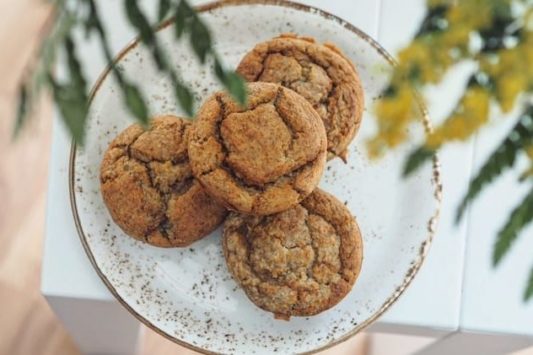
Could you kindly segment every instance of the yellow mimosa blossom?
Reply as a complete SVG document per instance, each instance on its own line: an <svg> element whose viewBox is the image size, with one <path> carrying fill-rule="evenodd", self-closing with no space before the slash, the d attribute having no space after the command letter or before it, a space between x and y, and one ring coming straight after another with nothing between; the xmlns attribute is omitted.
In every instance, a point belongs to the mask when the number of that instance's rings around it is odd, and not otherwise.
<svg viewBox="0 0 533 355"><path fill-rule="evenodd" d="M512 110L517 96L527 88L528 81L526 76L522 74L516 73L510 73L509 75L505 75L499 78L498 79L497 84L496 95L501 108L503 112L508 112Z"/></svg>
<svg viewBox="0 0 533 355"><path fill-rule="evenodd" d="M443 124L436 129L433 134L429 135L427 141L428 147L435 149L439 147L445 142L453 140L465 140L478 130L477 129L486 123L488 119L490 95L485 89L478 87L473 87L468 89L455 110L446 120Z"/></svg>
<svg viewBox="0 0 533 355"><path fill-rule="evenodd" d="M460 24L473 30L479 29L490 24L492 20L490 0L463 0L454 2L455 5L451 7L446 17L450 24Z"/></svg>
<svg viewBox="0 0 533 355"><path fill-rule="evenodd" d="M522 59L525 64L525 73L528 77L530 81L533 81L533 23L532 27L529 31L523 33L523 40L521 45L520 45L523 58ZM533 22L533 15L531 21Z"/></svg>
<svg viewBox="0 0 533 355"><path fill-rule="evenodd" d="M386 148L392 148L402 143L406 137L406 128L415 116L413 111L416 103L413 91L408 85L404 84L396 90L396 94L391 96L383 97L376 103L375 110L380 135L371 140L368 147L371 156L379 156L382 150Z"/></svg>
<svg viewBox="0 0 533 355"><path fill-rule="evenodd" d="M526 153L530 159L530 167L525 170L521 175L521 178L524 179L529 177L533 177L533 145L531 145L526 149Z"/></svg>
<svg viewBox="0 0 533 355"><path fill-rule="evenodd" d="M419 40L415 40L407 47L399 52L398 56L400 64L400 68L407 65L412 67L412 63L420 63L428 61L431 57L431 48L425 45Z"/></svg>
<svg viewBox="0 0 533 355"><path fill-rule="evenodd" d="M456 47L464 51L467 49L470 38L470 35L472 31L472 27L461 24L456 25L445 32L441 35L441 46L447 49Z"/></svg>
<svg viewBox="0 0 533 355"><path fill-rule="evenodd" d="M515 37L516 43L505 48L471 52L469 47L473 32L480 34L484 38L483 32L494 26L502 26L492 22L498 16L508 16L510 0L427 0L428 8L444 5L448 6L443 11L432 13L432 21L441 21L441 29L422 33L398 54L399 62L393 73L391 84L395 89L393 94L378 101L375 108L379 130L376 136L370 140L368 146L371 154L376 157L388 148L393 148L408 139L407 127L416 117L413 113L417 104L412 88L422 90L426 85L440 82L450 67L464 59L472 59L479 64L478 71L487 75L488 81L479 84L485 86L472 86L468 87L457 107L441 126L436 129L426 140L429 148L437 148L449 141L467 139L489 120L489 109L491 100L495 100L503 112L509 112L514 106L518 96L524 92L533 92L533 8L527 10L517 22L523 25L520 34ZM499 29L495 27L492 36L498 35Z"/></svg>
<svg viewBox="0 0 533 355"><path fill-rule="evenodd" d="M408 157L404 166L404 175L409 175L429 160L435 150L452 141L463 141L469 138L489 121L491 104L497 103L503 112L510 112L521 95L530 99L533 95L533 6L528 6L532 0L426 0L429 8L422 24L413 41L399 53L399 64L394 70L390 84L395 90L387 90L387 96L375 104L378 127L378 133L366 143L371 157L378 157L409 139L408 128L410 123L414 121L418 98L410 88L422 91L430 84L439 83L447 71L454 65L467 60L478 64L469 80L462 97L451 114L433 132L426 134L426 145L416 147ZM517 206L506 224L499 232L499 238L493 253L493 261L496 265L507 250L501 246L507 246L506 238L515 237L531 218L531 195L527 194L521 205ZM472 181L459 209L458 221L468 204L477 196L483 187L491 182L501 171L509 168L503 160L491 159L489 164L480 170ZM531 164L519 179L533 179L533 143L526 151ZM524 300L533 297L533 278L529 278ZM524 145L505 147L514 150L512 154L524 152ZM523 110L523 114L531 114L533 107L529 106ZM515 221L517 214L523 221ZM522 5L526 10L520 13ZM531 127L526 127L530 135Z"/></svg>
<svg viewBox="0 0 533 355"><path fill-rule="evenodd" d="M480 68L489 75L491 76L495 86L495 96L503 112L509 112L513 107L517 98L520 93L526 91L532 86L533 80L533 43L528 43L530 39L523 39L525 40L513 48L501 50L487 58L480 58Z"/></svg>

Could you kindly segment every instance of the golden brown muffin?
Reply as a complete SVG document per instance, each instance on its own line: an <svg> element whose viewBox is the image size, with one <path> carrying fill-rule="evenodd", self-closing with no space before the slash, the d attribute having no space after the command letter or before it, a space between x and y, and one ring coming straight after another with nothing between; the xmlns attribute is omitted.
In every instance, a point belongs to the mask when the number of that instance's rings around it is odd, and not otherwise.
<svg viewBox="0 0 533 355"><path fill-rule="evenodd" d="M299 204L289 210L269 216L249 216L231 212L224 225L223 242L223 249L229 271L244 290L253 303L264 310L274 313L275 317L288 320L291 316L308 316L317 314L334 306L351 290L360 272L362 261L362 238L357 224L347 208L333 196L317 188L313 193Z"/></svg>
<svg viewBox="0 0 533 355"><path fill-rule="evenodd" d="M361 82L354 66L337 47L330 44L317 44L313 38L299 37L293 34L284 34L271 40L259 44L243 58L236 71L249 81L259 81L277 83L292 89L307 99L321 116L326 129L328 140L328 159L339 156L346 162L347 148L354 137L360 125L364 107L364 97Z"/></svg>
<svg viewBox="0 0 533 355"><path fill-rule="evenodd" d="M187 139L191 123L183 119L169 115L154 119L149 130L144 130L141 126L136 124L129 127L121 133L113 140L105 154L101 166L101 190L104 201L113 219L128 235L159 247L179 247L188 245L210 233L222 222L226 215L226 209L212 199L193 177L187 156Z"/></svg>
<svg viewBox="0 0 533 355"><path fill-rule="evenodd" d="M251 83L248 87L248 108L242 108L231 100L227 93L220 92L215 94L206 101L199 112L189 140L189 154L192 170L195 176L209 193L232 210L255 215L266 215L282 211L296 204L306 197L317 185L324 169L326 157L326 134L321 120L317 113L305 99L293 91L278 85L266 83Z"/></svg>

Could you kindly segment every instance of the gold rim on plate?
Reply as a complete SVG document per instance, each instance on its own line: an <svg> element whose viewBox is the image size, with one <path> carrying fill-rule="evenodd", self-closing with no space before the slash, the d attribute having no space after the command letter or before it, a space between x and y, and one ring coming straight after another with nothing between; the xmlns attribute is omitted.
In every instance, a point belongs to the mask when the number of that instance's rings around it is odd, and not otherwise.
<svg viewBox="0 0 533 355"><path fill-rule="evenodd" d="M395 303L412 281L425 260L436 231L436 226L439 218L442 199L442 186L440 172L440 164L437 156L434 156L432 163L433 172L432 181L434 188L434 197L437 203L434 215L430 218L427 224L428 237L420 244L417 258L407 272L402 283L372 316L341 337L323 346L301 354L313 354L328 349L349 339L363 330L378 319L389 307ZM182 346L204 354L217 354L209 350L195 346L165 332L160 329L132 308L120 295L99 267L89 246L81 224L77 209L74 185L76 146L72 141L69 163L69 192L71 207L77 231L84 249L97 273L114 297L136 318L145 325L157 333ZM323 10L310 6L285 0L220 0L196 7L198 12L206 12L216 9L229 6L252 5L272 5L314 13L328 20L333 20L365 41L392 65L396 65L394 58L376 41L358 28L337 16ZM91 91L89 98L90 104L100 87L111 71L111 65L108 65L97 80ZM432 128L427 109L417 94L418 104L422 114L422 120L426 132L431 132ZM140 39L136 38L122 49L114 59L113 64L117 64L123 57L140 43ZM164 29L173 23L173 17L159 24L156 31Z"/></svg>

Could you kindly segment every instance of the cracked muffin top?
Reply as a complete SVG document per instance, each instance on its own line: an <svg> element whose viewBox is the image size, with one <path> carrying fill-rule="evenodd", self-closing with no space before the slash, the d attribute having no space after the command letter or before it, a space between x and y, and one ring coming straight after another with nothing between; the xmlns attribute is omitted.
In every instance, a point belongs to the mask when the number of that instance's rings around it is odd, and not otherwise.
<svg viewBox="0 0 533 355"><path fill-rule="evenodd" d="M223 249L228 269L253 303L264 310L274 313L275 317L288 320L292 316L308 316L317 314L334 306L351 290L360 272L362 261L362 238L357 224L347 208L333 196L317 188L314 192L299 204L286 211L268 216L252 216L234 213L230 213L224 224L223 241Z"/></svg>
<svg viewBox="0 0 533 355"><path fill-rule="evenodd" d="M319 114L322 119L326 129L328 141L328 158L339 156L346 162L347 148L354 137L361 123L364 105L364 98L362 86L354 65L342 53L339 49L330 44L317 44L313 38L299 37L293 34L285 34L271 40L259 44L241 60L237 70L247 81L253 82L257 81L277 83L294 90L308 100Z"/></svg>
<svg viewBox="0 0 533 355"><path fill-rule="evenodd" d="M135 124L127 128L112 141L104 155L100 172L101 190L104 201L113 219L128 235L156 246L165 247L186 246L210 233L222 222L226 215L226 209L211 198L193 177L187 154L187 139L191 125L189 121L169 115L153 119L149 129L145 130L139 125Z"/></svg>
<svg viewBox="0 0 533 355"><path fill-rule="evenodd" d="M189 156L193 173L210 195L214 197L230 209L247 214L265 215L283 211L299 202L312 192L318 183L324 168L326 157L326 135L321 119L309 103L302 97L293 91L278 85L266 83L249 83L248 88L248 107L244 108L235 103L227 93L221 92L215 94L206 101L199 111L189 139Z"/></svg>

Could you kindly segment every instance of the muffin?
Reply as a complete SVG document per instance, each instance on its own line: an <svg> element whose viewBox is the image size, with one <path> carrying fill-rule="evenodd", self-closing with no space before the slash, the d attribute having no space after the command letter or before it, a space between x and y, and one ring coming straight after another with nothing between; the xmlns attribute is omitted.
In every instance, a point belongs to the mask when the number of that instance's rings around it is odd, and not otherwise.
<svg viewBox="0 0 533 355"><path fill-rule="evenodd" d="M254 215L267 215L285 210L298 203L311 193L318 183L324 168L326 157L326 134L322 121L317 113L305 99L293 91L275 84L265 83L251 83L248 87L248 107L244 108L235 103L226 92L219 92L210 97L200 109L189 139L189 157L193 173L208 193L231 210Z"/></svg>
<svg viewBox="0 0 533 355"><path fill-rule="evenodd" d="M317 189L299 204L286 211L268 216L250 216L231 212L224 224L223 241L223 249L228 269L252 302L261 308L274 314L276 318L288 320L292 316L311 316L331 308L347 295L352 288L360 272L362 261L362 239L357 223L345 206L333 196L319 189Z"/></svg>
<svg viewBox="0 0 533 355"><path fill-rule="evenodd" d="M339 156L346 162L347 148L360 126L364 107L364 98L362 86L355 67L347 57L337 48L330 44L319 44L313 39L305 37L298 37L293 34L285 34L270 40L259 44L241 60L237 70L247 81L253 82L258 81L278 83L295 91L307 99L318 113L322 119L326 129L328 141L328 159Z"/></svg>
<svg viewBox="0 0 533 355"><path fill-rule="evenodd" d="M187 153L187 139L191 124L186 120L173 116L163 116L153 120L148 130L144 130L141 126L136 124L129 127L117 136L108 147L101 164L100 179L103 199L114 221L127 234L135 238L160 247L181 247L186 246L210 233L221 223L227 214L226 209L211 198L193 177Z"/></svg>

